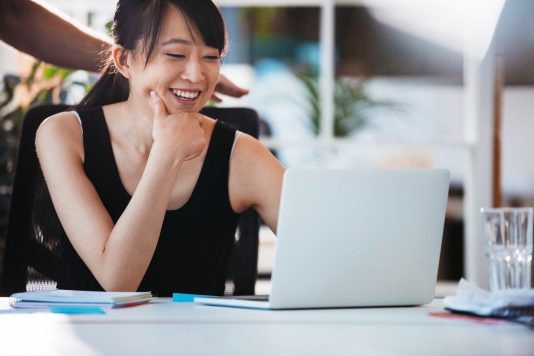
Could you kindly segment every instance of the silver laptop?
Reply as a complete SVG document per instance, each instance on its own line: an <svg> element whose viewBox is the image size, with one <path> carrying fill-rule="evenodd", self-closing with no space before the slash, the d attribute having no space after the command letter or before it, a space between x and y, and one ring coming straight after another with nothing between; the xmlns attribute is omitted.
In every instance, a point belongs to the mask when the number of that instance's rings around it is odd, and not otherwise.
<svg viewBox="0 0 534 356"><path fill-rule="evenodd" d="M271 282L271 292L270 296L195 298L195 302L211 305L268 309L287 309L421 305L433 301L449 186L449 171L439 169L409 170L355 170L297 169L286 171L283 184L278 223L276 253Z"/></svg>

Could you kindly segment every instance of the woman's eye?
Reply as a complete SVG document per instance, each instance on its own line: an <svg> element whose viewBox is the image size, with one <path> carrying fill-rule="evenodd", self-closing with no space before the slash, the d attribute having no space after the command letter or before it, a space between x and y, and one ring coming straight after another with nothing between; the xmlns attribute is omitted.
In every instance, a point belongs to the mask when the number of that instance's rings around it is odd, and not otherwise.
<svg viewBox="0 0 534 356"><path fill-rule="evenodd" d="M215 61L220 59L220 56L216 55L211 55L213 56L205 56L204 58L211 61Z"/></svg>
<svg viewBox="0 0 534 356"><path fill-rule="evenodd" d="M185 55L176 53L166 53L166 55L171 57L174 58L185 58Z"/></svg>

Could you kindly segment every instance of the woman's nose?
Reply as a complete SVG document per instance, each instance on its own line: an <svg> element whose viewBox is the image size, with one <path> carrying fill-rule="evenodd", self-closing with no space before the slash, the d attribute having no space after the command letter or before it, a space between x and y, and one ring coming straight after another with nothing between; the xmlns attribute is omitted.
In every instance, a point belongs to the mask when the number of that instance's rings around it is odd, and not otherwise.
<svg viewBox="0 0 534 356"><path fill-rule="evenodd" d="M190 58L187 62L184 69L182 73L182 78L194 83L199 82L202 78L202 74L201 65L198 60L194 58Z"/></svg>

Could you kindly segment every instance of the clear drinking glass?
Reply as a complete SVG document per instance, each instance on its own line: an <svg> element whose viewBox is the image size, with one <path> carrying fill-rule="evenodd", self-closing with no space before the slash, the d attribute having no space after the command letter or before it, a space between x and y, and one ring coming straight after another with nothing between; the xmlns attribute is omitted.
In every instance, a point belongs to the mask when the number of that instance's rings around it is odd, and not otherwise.
<svg viewBox="0 0 534 356"><path fill-rule="evenodd" d="M490 276L490 286L492 291L504 289L521 289L530 288L531 276L531 266L533 243L533 208L512 208L505 207L501 208L482 208L481 212L483 220L483 226L484 236L486 243L486 255L488 259Z"/></svg>

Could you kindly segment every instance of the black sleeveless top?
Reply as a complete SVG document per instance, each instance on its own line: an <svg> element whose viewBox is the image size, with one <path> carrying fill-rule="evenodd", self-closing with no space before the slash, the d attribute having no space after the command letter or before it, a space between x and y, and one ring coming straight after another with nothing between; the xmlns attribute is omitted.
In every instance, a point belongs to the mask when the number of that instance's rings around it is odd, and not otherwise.
<svg viewBox="0 0 534 356"><path fill-rule="evenodd" d="M228 259L235 240L235 234L238 217L231 208L228 191L229 162L236 130L220 121L216 121L200 175L190 198L183 207L166 212L159 240L153 257L139 287L139 291L151 291L160 296L169 296L174 292L216 295L222 295L224 291ZM85 157L84 168L115 224L132 198L122 184L114 157L108 128L101 108L89 108L78 111L82 123ZM60 270L57 287L63 289L102 290L102 288L74 249L67 237L63 236L60 243Z"/></svg>

